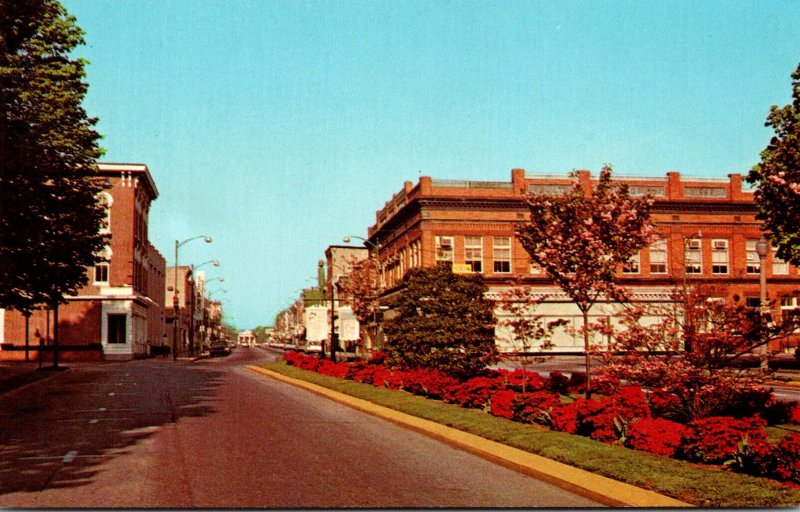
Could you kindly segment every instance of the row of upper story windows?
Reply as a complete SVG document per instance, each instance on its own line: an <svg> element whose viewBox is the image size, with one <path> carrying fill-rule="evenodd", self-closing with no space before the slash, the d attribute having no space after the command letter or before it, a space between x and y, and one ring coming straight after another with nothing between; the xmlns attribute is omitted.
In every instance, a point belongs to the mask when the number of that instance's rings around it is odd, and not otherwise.
<svg viewBox="0 0 800 512"><path fill-rule="evenodd" d="M514 268L512 250L512 237L500 237L464 236L462 250L464 269L476 273L511 274ZM686 239L684 243L683 271L687 274L698 275L702 274L727 275L731 274L731 264L730 241L726 239L711 239L709 248L711 252L710 260L704 259L702 239ZM633 256L622 270L622 274L633 275L642 273L642 257L645 253L649 274L669 274L675 264L670 262L670 252L667 239L659 239L644 250ZM456 263L455 244L456 236L435 236L435 261ZM760 260L756 251L757 239L746 240L746 273L757 275L760 271ZM772 275L789 275L789 264L776 256L774 246L772 250ZM542 274L542 270L530 262L530 274ZM485 256L491 254L491 268L487 269L484 265ZM522 259L530 261L526 253Z"/></svg>

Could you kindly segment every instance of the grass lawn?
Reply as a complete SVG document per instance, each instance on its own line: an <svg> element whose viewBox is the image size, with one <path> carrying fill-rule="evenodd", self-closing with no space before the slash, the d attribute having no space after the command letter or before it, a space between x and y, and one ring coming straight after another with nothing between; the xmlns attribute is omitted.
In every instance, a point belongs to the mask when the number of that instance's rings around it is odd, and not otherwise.
<svg viewBox="0 0 800 512"><path fill-rule="evenodd" d="M287 376L303 380L393 409L445 425L564 463L703 507L793 507L800 504L800 490L767 479L727 472L717 468L701 466L595 441L585 437L556 432L495 417L475 409L466 409L458 406L424 398L405 392L330 377L296 368L282 361L263 365L265 368Z"/></svg>

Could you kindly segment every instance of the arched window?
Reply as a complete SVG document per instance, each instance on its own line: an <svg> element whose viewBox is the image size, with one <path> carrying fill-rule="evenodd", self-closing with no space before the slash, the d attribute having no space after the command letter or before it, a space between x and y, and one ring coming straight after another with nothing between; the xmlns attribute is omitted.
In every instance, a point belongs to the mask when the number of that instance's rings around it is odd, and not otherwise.
<svg viewBox="0 0 800 512"><path fill-rule="evenodd" d="M101 192L98 196L98 202L105 210L105 215L103 219L103 223L100 229L100 233L109 233L111 229L111 209L113 202L113 197L109 193L105 192Z"/></svg>
<svg viewBox="0 0 800 512"><path fill-rule="evenodd" d="M107 246L102 250L100 255L103 261L97 263L94 267L94 284L99 285L109 285L110 263L112 252L109 246Z"/></svg>

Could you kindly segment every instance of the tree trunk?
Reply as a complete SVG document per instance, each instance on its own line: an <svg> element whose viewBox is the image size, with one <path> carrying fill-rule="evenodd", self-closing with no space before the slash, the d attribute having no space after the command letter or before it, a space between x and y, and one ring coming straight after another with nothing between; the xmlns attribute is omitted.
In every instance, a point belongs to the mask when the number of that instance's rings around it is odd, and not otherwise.
<svg viewBox="0 0 800 512"><path fill-rule="evenodd" d="M29 327L30 313L24 313L25 321L25 363L29 362Z"/></svg>
<svg viewBox="0 0 800 512"><path fill-rule="evenodd" d="M591 372L590 349L589 339L588 320L588 309L581 309L583 316L583 331L584 339L585 361L586 382L585 385L585 398L588 399L591 397Z"/></svg>

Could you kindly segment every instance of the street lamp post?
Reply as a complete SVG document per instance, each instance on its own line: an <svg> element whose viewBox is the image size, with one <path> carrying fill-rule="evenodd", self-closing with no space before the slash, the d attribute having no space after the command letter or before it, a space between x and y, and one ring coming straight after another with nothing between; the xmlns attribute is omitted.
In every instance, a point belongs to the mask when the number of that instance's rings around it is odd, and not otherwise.
<svg viewBox="0 0 800 512"><path fill-rule="evenodd" d="M767 310L766 277L766 258L768 253L769 245L763 234L762 234L756 244L756 251L760 261L759 276L759 288L760 292L759 311L762 323L765 319ZM768 343L764 343L759 349L760 361L760 370L767 371L769 367Z"/></svg>
<svg viewBox="0 0 800 512"><path fill-rule="evenodd" d="M175 264L173 298L173 348L173 360L177 362L177 340L179 333L179 329L178 325L179 321L178 272L179 262L179 248L183 245L193 240L203 238L206 243L211 243L213 238L209 235L199 235L179 242L177 239L175 242Z"/></svg>

